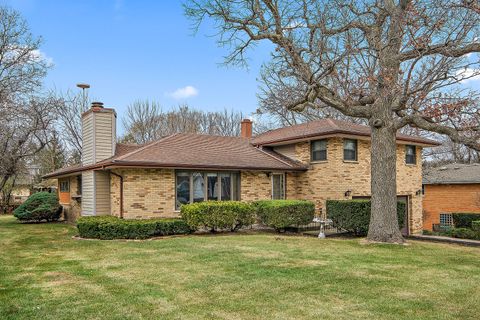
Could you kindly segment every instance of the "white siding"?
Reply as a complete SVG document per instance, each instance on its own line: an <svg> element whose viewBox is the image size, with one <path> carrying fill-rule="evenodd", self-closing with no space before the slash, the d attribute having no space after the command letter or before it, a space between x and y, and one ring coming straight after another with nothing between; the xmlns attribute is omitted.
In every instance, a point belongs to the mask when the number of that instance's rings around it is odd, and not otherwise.
<svg viewBox="0 0 480 320"><path fill-rule="evenodd" d="M82 118L82 135L83 139L82 144L82 162L84 165L93 164L94 162L94 120L93 113L89 113Z"/></svg>
<svg viewBox="0 0 480 320"><path fill-rule="evenodd" d="M82 191L81 214L82 216L87 215L95 215L94 204L95 200L94 197L94 192L95 186L94 179L94 175L93 171L87 171L82 173Z"/></svg>
<svg viewBox="0 0 480 320"><path fill-rule="evenodd" d="M278 153L290 158L294 160L298 160L296 156L295 144L288 144L290 145L286 145L278 146L274 147L273 150Z"/></svg>
<svg viewBox="0 0 480 320"><path fill-rule="evenodd" d="M113 113L109 112L97 112L93 113L95 118L95 161L98 162L107 158L111 157L114 153L115 127L114 128L115 117Z"/></svg>
<svg viewBox="0 0 480 320"><path fill-rule="evenodd" d="M95 171L95 209L96 207L95 214L98 215L110 215L110 177L109 173L100 171Z"/></svg>

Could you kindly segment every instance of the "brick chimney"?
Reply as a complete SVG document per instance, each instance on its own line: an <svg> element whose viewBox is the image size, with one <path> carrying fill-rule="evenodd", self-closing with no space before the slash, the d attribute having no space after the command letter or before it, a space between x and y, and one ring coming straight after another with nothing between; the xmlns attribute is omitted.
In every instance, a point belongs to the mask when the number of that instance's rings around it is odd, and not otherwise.
<svg viewBox="0 0 480 320"><path fill-rule="evenodd" d="M246 138L251 138L252 136L252 121L249 119L243 119L241 122L241 137Z"/></svg>

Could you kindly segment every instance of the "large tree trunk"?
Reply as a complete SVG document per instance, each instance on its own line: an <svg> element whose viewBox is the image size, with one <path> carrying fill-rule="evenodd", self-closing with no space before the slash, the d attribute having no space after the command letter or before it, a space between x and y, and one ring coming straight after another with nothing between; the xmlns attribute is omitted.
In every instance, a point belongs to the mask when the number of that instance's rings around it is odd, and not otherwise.
<svg viewBox="0 0 480 320"><path fill-rule="evenodd" d="M403 243L404 240L400 231L397 216L396 171L396 131L393 121L387 117L380 120L373 120L371 124L372 133L371 138L371 190L372 194L371 203L371 217L367 239L373 241L395 243Z"/></svg>

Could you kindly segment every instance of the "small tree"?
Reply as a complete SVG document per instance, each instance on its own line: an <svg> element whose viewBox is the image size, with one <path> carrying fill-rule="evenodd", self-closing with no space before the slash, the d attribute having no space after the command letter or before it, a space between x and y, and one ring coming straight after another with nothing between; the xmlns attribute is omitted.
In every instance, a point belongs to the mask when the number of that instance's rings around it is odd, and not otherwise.
<svg viewBox="0 0 480 320"><path fill-rule="evenodd" d="M225 63L246 65L245 53L259 42L270 42L273 46L270 63L265 66L263 79L270 93L287 92L290 99L286 109L300 111L306 108L334 108L346 116L364 119L371 128L371 169L372 212L368 236L369 241L403 242L396 217L396 132L407 125L449 136L453 141L480 150L479 131L478 95L457 85L463 81L480 75L478 56L470 54L480 52L480 6L477 1L455 0L384 0L317 0L279 1L265 0L189 0L185 8L186 15L191 18L196 29L207 18L212 19L218 31L219 44L231 48Z"/></svg>

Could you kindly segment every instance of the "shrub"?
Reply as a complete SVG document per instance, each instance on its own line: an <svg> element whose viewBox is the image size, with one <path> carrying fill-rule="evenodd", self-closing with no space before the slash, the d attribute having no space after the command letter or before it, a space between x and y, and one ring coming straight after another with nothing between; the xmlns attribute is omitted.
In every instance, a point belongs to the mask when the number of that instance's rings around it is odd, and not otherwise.
<svg viewBox="0 0 480 320"><path fill-rule="evenodd" d="M59 204L57 196L53 193L43 192L38 192L30 196L24 203L17 207L14 211L14 216L18 219L22 221L34 221L39 222L44 220L48 222L55 221L59 219L62 211L62 207Z"/></svg>
<svg viewBox="0 0 480 320"><path fill-rule="evenodd" d="M111 239L144 239L156 236L170 235L175 234L186 234L192 231L182 219L168 219L162 218L154 219L134 220L122 219L112 216L93 216L91 217L80 217L77 221L77 226L80 236L84 238Z"/></svg>
<svg viewBox="0 0 480 320"><path fill-rule="evenodd" d="M201 202L183 205L181 207L181 216L190 228L197 230L201 228L206 228L214 232L218 230L229 229L227 230L235 231L244 226L250 225L254 223L255 219L254 215L255 213L253 206L248 203L237 201L204 201L206 202Z"/></svg>
<svg viewBox="0 0 480 320"><path fill-rule="evenodd" d="M332 219L334 225L337 227L353 233L358 236L363 236L368 233L371 211L371 200L328 200L326 205L328 218ZM401 202L397 202L397 212L399 227L402 228L404 224L405 212L405 204Z"/></svg>
<svg viewBox="0 0 480 320"><path fill-rule="evenodd" d="M480 232L480 220L475 220L477 221L472 221L471 227L472 225L472 230L477 231L475 232Z"/></svg>
<svg viewBox="0 0 480 320"><path fill-rule="evenodd" d="M256 207L257 214L262 223L273 228L278 232L283 231L288 227L308 224L313 220L315 212L315 206L313 202L301 200L262 200L254 202L254 206Z"/></svg>
<svg viewBox="0 0 480 320"><path fill-rule="evenodd" d="M471 228L472 226L472 221L479 220L480 218L480 213L452 213L453 225L454 223L455 228Z"/></svg>
<svg viewBox="0 0 480 320"><path fill-rule="evenodd" d="M468 228L454 228L451 232L451 236L457 238L467 239L471 239L480 240L480 233Z"/></svg>

